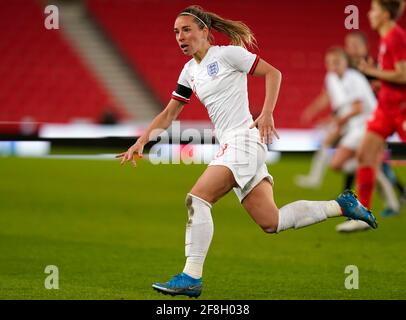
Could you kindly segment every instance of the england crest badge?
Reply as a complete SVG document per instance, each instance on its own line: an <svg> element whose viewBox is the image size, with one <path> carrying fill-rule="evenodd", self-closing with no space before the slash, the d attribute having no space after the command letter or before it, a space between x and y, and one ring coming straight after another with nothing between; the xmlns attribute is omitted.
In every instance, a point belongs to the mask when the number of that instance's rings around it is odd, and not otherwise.
<svg viewBox="0 0 406 320"><path fill-rule="evenodd" d="M207 69L208 75L212 77L218 74L219 70L219 67L217 62L214 62L207 65Z"/></svg>

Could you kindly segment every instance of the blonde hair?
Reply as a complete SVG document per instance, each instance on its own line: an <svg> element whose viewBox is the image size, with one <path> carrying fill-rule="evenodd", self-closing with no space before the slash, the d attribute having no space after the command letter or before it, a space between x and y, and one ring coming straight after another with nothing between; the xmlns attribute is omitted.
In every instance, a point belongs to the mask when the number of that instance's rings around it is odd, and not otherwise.
<svg viewBox="0 0 406 320"><path fill-rule="evenodd" d="M340 56L346 60L349 64L349 58L347 54L343 48L338 46L333 46L327 49L325 54L326 56L332 54Z"/></svg>
<svg viewBox="0 0 406 320"><path fill-rule="evenodd" d="M192 5L184 9L178 16L187 15L195 16L194 20L201 30L206 26L209 30L209 42L212 43L214 42L214 37L211 31L213 29L229 37L230 41L232 45L240 46L245 48L250 47L256 47L256 41L255 37L253 33L247 25L240 21L236 21L225 19L218 15L214 13L206 11L201 7L196 5Z"/></svg>

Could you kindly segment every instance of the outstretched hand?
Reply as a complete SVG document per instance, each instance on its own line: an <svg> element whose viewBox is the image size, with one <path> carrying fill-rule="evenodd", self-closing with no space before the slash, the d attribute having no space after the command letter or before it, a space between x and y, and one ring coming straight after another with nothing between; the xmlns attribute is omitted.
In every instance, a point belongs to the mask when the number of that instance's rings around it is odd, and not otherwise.
<svg viewBox="0 0 406 320"><path fill-rule="evenodd" d="M274 135L277 139L281 139L280 138L275 128L274 123L273 114L271 113L261 113L259 117L251 124L250 129L256 127L259 129L261 140L261 142L267 144L271 144L273 141L273 137Z"/></svg>
<svg viewBox="0 0 406 320"><path fill-rule="evenodd" d="M121 158L121 163L119 164L123 165L125 162L130 161L135 168L136 166L136 158L143 158L143 150L144 146L142 144L136 143L130 147L126 152L116 155L115 158Z"/></svg>

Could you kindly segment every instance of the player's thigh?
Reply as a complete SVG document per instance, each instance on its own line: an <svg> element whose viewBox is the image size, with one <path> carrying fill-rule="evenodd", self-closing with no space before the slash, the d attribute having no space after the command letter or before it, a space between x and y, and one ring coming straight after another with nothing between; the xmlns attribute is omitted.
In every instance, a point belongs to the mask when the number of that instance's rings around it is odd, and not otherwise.
<svg viewBox="0 0 406 320"><path fill-rule="evenodd" d="M406 110L405 112L397 117L395 121L396 123L396 130L400 138L405 145L406 143Z"/></svg>
<svg viewBox="0 0 406 320"><path fill-rule="evenodd" d="M213 165L208 167L199 178L191 190L190 193L207 201L213 205L219 199L227 193L234 187L237 186L235 179L232 172L228 167L220 165Z"/></svg>
<svg viewBox="0 0 406 320"><path fill-rule="evenodd" d="M334 154L330 164L332 169L337 170L342 170L343 165L349 160L355 157L355 150L353 150L345 146L343 146L339 145Z"/></svg>
<svg viewBox="0 0 406 320"><path fill-rule="evenodd" d="M272 185L268 179L264 179L243 199L242 204L245 209L256 223L266 232L276 232L278 222L279 210L274 201L273 193L273 189Z"/></svg>
<svg viewBox="0 0 406 320"><path fill-rule="evenodd" d="M357 155L358 161L360 166L377 166L380 162L382 156L383 150L384 152L385 141L381 135L372 131L367 131L364 136L362 140L359 148L357 151Z"/></svg>

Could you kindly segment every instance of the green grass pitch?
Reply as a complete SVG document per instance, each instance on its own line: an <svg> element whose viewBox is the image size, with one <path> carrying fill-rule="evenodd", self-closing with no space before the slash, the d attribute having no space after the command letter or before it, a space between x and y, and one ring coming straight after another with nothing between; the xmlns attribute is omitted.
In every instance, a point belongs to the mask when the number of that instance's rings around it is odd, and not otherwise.
<svg viewBox="0 0 406 320"><path fill-rule="evenodd" d="M0 299L184 299L188 298L163 296L152 290L151 282L166 280L183 269L184 261L184 234L187 214L184 205L184 197L206 166L202 165L166 165L154 166L142 160L136 169L129 166L121 167L118 162L109 161L9 158L0 158ZM240 205L232 191L213 207L214 236L205 266L202 299L405 299L406 282L406 209L399 217L381 218L378 213L382 208L381 197L374 195L374 208L380 226L375 230L352 234L337 234L333 227L345 219L338 218L299 230L289 230L276 235L265 234L251 219ZM342 188L342 176L329 171L322 188L316 191L299 189L293 183L293 175L306 172L311 158L305 156L283 155L280 162L268 167L275 180L274 195L279 206L298 199L319 200L334 199ZM56 265L59 270L59 290L46 290L43 284L47 276L44 272L46 265ZM347 276L344 272L346 265L357 265L359 272L359 289L347 290L344 285ZM406 178L406 168L396 168L397 174Z"/></svg>

